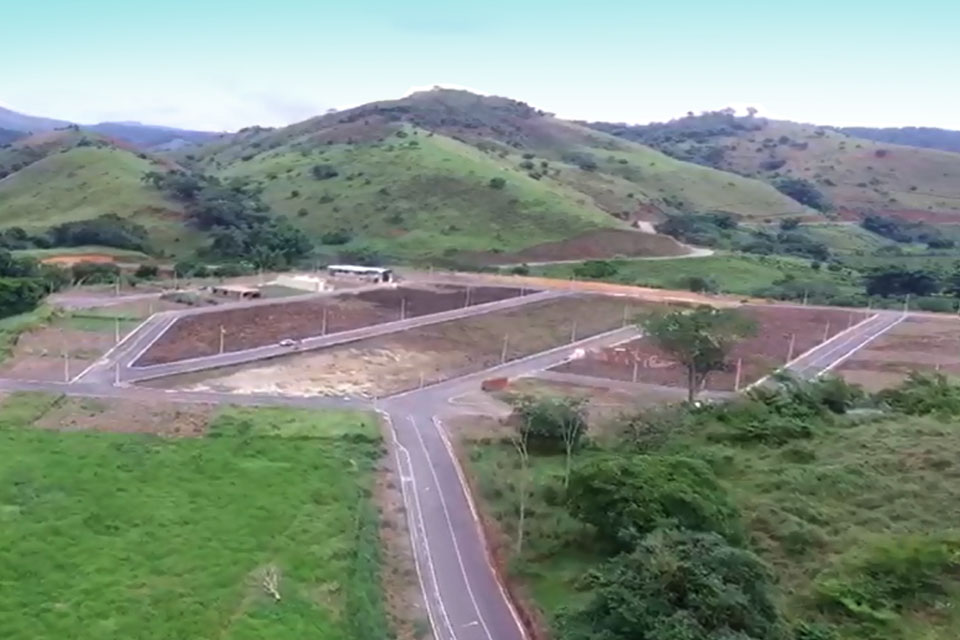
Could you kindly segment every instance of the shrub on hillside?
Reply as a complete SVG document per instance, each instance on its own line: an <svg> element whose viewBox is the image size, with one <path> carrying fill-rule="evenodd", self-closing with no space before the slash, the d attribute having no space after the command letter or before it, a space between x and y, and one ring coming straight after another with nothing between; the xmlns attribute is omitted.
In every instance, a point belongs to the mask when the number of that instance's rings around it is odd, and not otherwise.
<svg viewBox="0 0 960 640"><path fill-rule="evenodd" d="M817 597L822 605L844 616L867 622L884 624L895 620L902 609L917 603L922 603L946 592L946 584L960 569L960 540L929 535L913 535L889 538L866 548L857 548L842 560L837 568L821 576L816 583Z"/></svg>
<svg viewBox="0 0 960 640"><path fill-rule="evenodd" d="M133 275L139 279L155 279L159 273L159 269L156 265L140 264Z"/></svg>
<svg viewBox="0 0 960 640"><path fill-rule="evenodd" d="M783 640L786 636L785 627L774 601L771 571L758 557L749 551L730 546L723 538L715 534L684 531L659 531L643 540L632 552L617 556L589 574L583 581L592 591L586 604L561 618L563 637L569 640L633 640L646 639L679 640Z"/></svg>
<svg viewBox="0 0 960 640"><path fill-rule="evenodd" d="M506 180L501 177L494 177L489 182L489 187L493 189L500 190L504 189L506 185Z"/></svg>
<svg viewBox="0 0 960 640"><path fill-rule="evenodd" d="M824 194L810 181L802 178L782 178L775 185L780 192L797 201L805 205L820 211L826 211L830 209L830 203Z"/></svg>
<svg viewBox="0 0 960 640"><path fill-rule="evenodd" d="M320 237L321 243L327 245L342 245L347 243L352 239L352 235L349 230L343 229L336 230L323 233Z"/></svg>
<svg viewBox="0 0 960 640"><path fill-rule="evenodd" d="M878 394L878 399L898 411L911 415L935 415L943 417L960 416L960 386L939 372L927 373L913 371L900 386L882 391Z"/></svg>
<svg viewBox="0 0 960 640"><path fill-rule="evenodd" d="M573 272L576 277L583 278L601 279L610 277L616 274L619 270L616 264L610 261L604 260L588 260L574 267Z"/></svg>
<svg viewBox="0 0 960 640"><path fill-rule="evenodd" d="M570 478L568 497L571 513L577 518L595 527L597 537L604 543L616 549L631 549L646 535L659 528L679 527L696 531L717 533L730 540L739 540L742 535L738 512L710 468L702 461L674 456L638 455L633 457L611 456L594 458L575 467Z"/></svg>
<svg viewBox="0 0 960 640"><path fill-rule="evenodd" d="M317 164L312 167L311 173L314 178L318 180L324 180L337 177L339 174L338 170L333 165L327 164Z"/></svg>

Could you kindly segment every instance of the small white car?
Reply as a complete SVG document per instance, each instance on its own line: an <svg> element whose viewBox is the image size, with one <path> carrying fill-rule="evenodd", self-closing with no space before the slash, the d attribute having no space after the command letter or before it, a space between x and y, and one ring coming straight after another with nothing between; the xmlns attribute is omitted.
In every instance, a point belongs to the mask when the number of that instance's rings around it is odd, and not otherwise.
<svg viewBox="0 0 960 640"><path fill-rule="evenodd" d="M282 347L295 347L299 345L299 341L290 338L286 338L281 340L278 344Z"/></svg>

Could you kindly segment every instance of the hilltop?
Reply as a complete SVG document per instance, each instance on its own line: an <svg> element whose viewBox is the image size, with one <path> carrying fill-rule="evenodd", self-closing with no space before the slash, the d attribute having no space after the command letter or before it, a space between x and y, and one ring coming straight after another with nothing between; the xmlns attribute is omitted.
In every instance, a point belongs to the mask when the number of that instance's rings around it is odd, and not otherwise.
<svg viewBox="0 0 960 640"><path fill-rule="evenodd" d="M500 253L506 261L511 253L605 229L628 229L635 221L657 220L667 213L709 210L763 218L814 213L762 182L677 160L653 149L569 122L514 100L450 90L434 90L324 115L281 129L250 128L196 149L184 149L174 157L193 170L226 178L250 180L261 188L263 200L276 212L283 213L314 237L336 236L387 254L405 258ZM652 255L668 255L683 252L672 240L647 234Z"/></svg>
<svg viewBox="0 0 960 640"><path fill-rule="evenodd" d="M863 138L880 142L950 151L960 153L960 131L928 127L873 128L869 127L843 127L838 130L854 137Z"/></svg>
<svg viewBox="0 0 960 640"><path fill-rule="evenodd" d="M619 137L648 144L672 156L778 185L788 181L803 180L820 192L834 211L859 216L868 213L889 214L934 221L960 216L960 154L932 149L913 147L855 137L840 130L820 126L764 119L752 115L737 117L732 109L685 117L665 123L636 126L592 122L591 127Z"/></svg>

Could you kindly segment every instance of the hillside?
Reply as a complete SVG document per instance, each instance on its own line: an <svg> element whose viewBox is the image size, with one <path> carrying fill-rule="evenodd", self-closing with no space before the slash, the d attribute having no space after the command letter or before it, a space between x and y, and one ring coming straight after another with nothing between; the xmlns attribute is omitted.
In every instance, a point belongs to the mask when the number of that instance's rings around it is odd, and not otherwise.
<svg viewBox="0 0 960 640"><path fill-rule="evenodd" d="M141 181L144 172L173 166L169 161L158 159L81 131L68 130L36 134L0 150L0 176L8 174L0 180L0 227L18 226L32 232L63 222L93 218L106 213L114 213L147 226L155 246L173 251L186 250L196 244L196 235L184 228L181 208Z"/></svg>
<svg viewBox="0 0 960 640"><path fill-rule="evenodd" d="M353 239L383 251L408 258L469 252L511 252L605 228L628 228L631 221L656 219L672 211L722 210L751 218L812 213L762 182L675 160L655 150L558 119L519 102L460 91L436 90L325 115L281 129L250 128L197 149L182 150L174 157L197 170L229 178L242 177L261 184L264 199L275 211L286 214L315 237L345 229Z"/></svg>
<svg viewBox="0 0 960 640"><path fill-rule="evenodd" d="M873 128L867 127L843 127L838 130L853 137L863 138L879 142L926 148L936 149L960 153L960 131L926 127Z"/></svg>
<svg viewBox="0 0 960 640"><path fill-rule="evenodd" d="M0 128L0 146L8 144L12 142L25 136L26 135L21 132L8 129Z"/></svg>
<svg viewBox="0 0 960 640"><path fill-rule="evenodd" d="M645 142L673 156L776 184L790 178L808 180L825 195L835 210L860 214L871 212L894 214L935 220L960 215L960 154L856 138L831 128L751 117L738 117L727 110L682 118L666 123L636 126L595 123L591 126L622 138Z"/></svg>
<svg viewBox="0 0 960 640"><path fill-rule="evenodd" d="M40 117L25 114L1 107L0 108L0 128L16 131L25 132L37 132L48 131L67 126L72 124L66 121Z"/></svg>

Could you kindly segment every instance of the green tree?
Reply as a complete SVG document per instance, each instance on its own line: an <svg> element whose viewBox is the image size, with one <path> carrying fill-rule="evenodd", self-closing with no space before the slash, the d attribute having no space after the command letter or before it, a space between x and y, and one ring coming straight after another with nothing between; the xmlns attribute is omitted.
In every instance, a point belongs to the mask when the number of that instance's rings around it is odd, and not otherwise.
<svg viewBox="0 0 960 640"><path fill-rule="evenodd" d="M568 486L573 456L587 430L587 420L586 399L574 397L553 397L539 398L531 396L522 396L515 401L514 412L519 418L520 428L526 430L529 447L540 452L553 453L561 451L565 454L564 487Z"/></svg>
<svg viewBox="0 0 960 640"><path fill-rule="evenodd" d="M757 556L746 550L732 547L717 534L664 530L647 537L632 552L615 557L591 574L592 596L585 605L562 618L563 637L568 640L787 640L787 632L772 595L772 578L770 570Z"/></svg>
<svg viewBox="0 0 960 640"><path fill-rule="evenodd" d="M691 311L654 312L641 319L640 328L656 345L676 358L687 369L688 401L692 402L709 374L725 367L725 359L731 347L737 342L755 333L756 327L754 322L736 310L715 308L703 305Z"/></svg>
<svg viewBox="0 0 960 640"><path fill-rule="evenodd" d="M489 183L490 188L497 190L501 190L505 188L506 184L506 180L501 177L495 177L490 180Z"/></svg>
<svg viewBox="0 0 960 640"><path fill-rule="evenodd" d="M701 461L675 456L612 456L594 458L575 466L571 474L568 495L570 512L578 519L594 526L600 539L613 548L624 550L631 548L646 535L659 528L677 527L704 532L714 532L736 542L742 534L737 510L709 467Z"/></svg>

